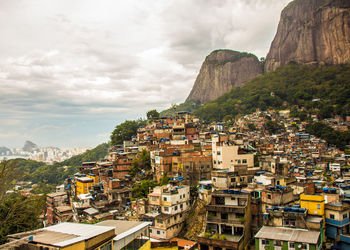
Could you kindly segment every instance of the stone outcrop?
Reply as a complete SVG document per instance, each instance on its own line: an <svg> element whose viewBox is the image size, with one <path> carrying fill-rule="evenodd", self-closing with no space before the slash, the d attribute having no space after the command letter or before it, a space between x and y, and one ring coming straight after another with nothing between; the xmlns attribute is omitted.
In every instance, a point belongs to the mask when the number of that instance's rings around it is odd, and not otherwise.
<svg viewBox="0 0 350 250"><path fill-rule="evenodd" d="M215 50L207 57L202 65L193 87L186 101L199 101L200 103L204 103L216 99L234 87L240 86L246 82L254 78L262 73L262 67L260 62L255 55L229 50Z"/></svg>
<svg viewBox="0 0 350 250"><path fill-rule="evenodd" d="M350 63L350 0L294 0L282 11L277 33L273 41L265 63L265 71L271 71L292 61L296 62L303 65L341 64Z"/></svg>

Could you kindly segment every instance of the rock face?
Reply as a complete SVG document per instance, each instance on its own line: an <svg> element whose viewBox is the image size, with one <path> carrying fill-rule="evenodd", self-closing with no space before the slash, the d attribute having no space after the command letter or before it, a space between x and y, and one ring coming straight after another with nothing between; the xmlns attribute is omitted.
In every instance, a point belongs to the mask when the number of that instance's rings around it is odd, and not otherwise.
<svg viewBox="0 0 350 250"><path fill-rule="evenodd" d="M39 147L37 145L30 141L25 141L25 143L22 149L24 150L22 151L30 152L34 152L34 151L39 149Z"/></svg>
<svg viewBox="0 0 350 250"><path fill-rule="evenodd" d="M262 74L262 67L257 57L251 54L228 50L215 50L207 57L202 65L193 87L186 101L199 101L200 103L204 103L216 99L234 87L239 86L259 75Z"/></svg>
<svg viewBox="0 0 350 250"><path fill-rule="evenodd" d="M270 71L287 64L292 61L305 65L314 64L318 65L327 64L341 64L350 63L350 0L293 0L282 12L281 17L276 36L273 41L265 63L265 71Z"/></svg>

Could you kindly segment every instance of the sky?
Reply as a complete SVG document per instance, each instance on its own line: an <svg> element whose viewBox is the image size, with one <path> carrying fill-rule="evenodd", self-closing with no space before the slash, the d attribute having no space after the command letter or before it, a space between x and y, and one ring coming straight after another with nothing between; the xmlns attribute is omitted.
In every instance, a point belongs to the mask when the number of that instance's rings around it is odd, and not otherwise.
<svg viewBox="0 0 350 250"><path fill-rule="evenodd" d="M291 0L112 0L0 0L0 146L21 148L27 139L41 146L76 147L93 147L109 140L109 136L116 125L128 119L135 119L145 116L146 112L153 109L160 111L185 100L189 93L202 64L206 56L216 49L230 49L253 53L259 58L265 57L276 32L281 10Z"/></svg>

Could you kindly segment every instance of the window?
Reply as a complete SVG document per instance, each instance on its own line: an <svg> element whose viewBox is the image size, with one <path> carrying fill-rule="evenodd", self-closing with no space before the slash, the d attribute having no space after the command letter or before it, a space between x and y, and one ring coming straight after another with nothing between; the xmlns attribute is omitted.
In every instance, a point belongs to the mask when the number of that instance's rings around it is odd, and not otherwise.
<svg viewBox="0 0 350 250"><path fill-rule="evenodd" d="M335 215L334 214L330 214L330 219L335 219Z"/></svg>
<svg viewBox="0 0 350 250"><path fill-rule="evenodd" d="M167 201L167 197L163 197L163 201Z"/></svg>
<svg viewBox="0 0 350 250"><path fill-rule="evenodd" d="M275 241L274 244L276 246L282 246L282 241Z"/></svg>
<svg viewBox="0 0 350 250"><path fill-rule="evenodd" d="M180 209L184 208L183 207L183 204L180 204Z"/></svg>
<svg viewBox="0 0 350 250"><path fill-rule="evenodd" d="M183 194L183 198L185 198L185 194Z"/></svg>
<svg viewBox="0 0 350 250"><path fill-rule="evenodd" d="M175 205L175 211L178 209L177 205L176 207Z"/></svg>
<svg viewBox="0 0 350 250"><path fill-rule="evenodd" d="M161 220L157 220L158 225L159 224L163 224L163 221Z"/></svg>
<svg viewBox="0 0 350 250"><path fill-rule="evenodd" d="M289 245L290 248L295 248L295 243L294 242L290 242Z"/></svg>
<svg viewBox="0 0 350 250"><path fill-rule="evenodd" d="M157 199L157 197L153 196L152 197L152 201L156 201Z"/></svg>
<svg viewBox="0 0 350 250"><path fill-rule="evenodd" d="M240 178L240 182L242 182L246 179L243 177L242 177Z"/></svg>
<svg viewBox="0 0 350 250"><path fill-rule="evenodd" d="M242 161L243 163L247 163L247 159L243 159Z"/></svg>
<svg viewBox="0 0 350 250"><path fill-rule="evenodd" d="M216 182L216 178L213 178L213 182Z"/></svg>
<svg viewBox="0 0 350 250"><path fill-rule="evenodd" d="M317 209L320 209L321 207L321 205L319 204L317 204Z"/></svg>
<svg viewBox="0 0 350 250"><path fill-rule="evenodd" d="M169 207L164 207L164 211L169 211Z"/></svg>
<svg viewBox="0 0 350 250"><path fill-rule="evenodd" d="M238 161L239 165L241 162L240 158Z"/></svg>
<svg viewBox="0 0 350 250"><path fill-rule="evenodd" d="M231 182L235 182L235 178L231 178Z"/></svg>
<svg viewBox="0 0 350 250"><path fill-rule="evenodd" d="M231 197L231 200L236 200L236 198L235 197Z"/></svg>
<svg viewBox="0 0 350 250"><path fill-rule="evenodd" d="M219 151L218 150L217 155L221 155L221 152Z"/></svg>
<svg viewBox="0 0 350 250"><path fill-rule="evenodd" d="M343 219L344 219L348 218L348 214L346 213L344 214L343 215Z"/></svg>
<svg viewBox="0 0 350 250"><path fill-rule="evenodd" d="M298 243L294 244L299 248L297 249L307 249L307 244L303 243Z"/></svg>
<svg viewBox="0 0 350 250"><path fill-rule="evenodd" d="M214 164L216 164L216 160L214 160Z"/></svg>
<svg viewBox="0 0 350 250"><path fill-rule="evenodd" d="M160 231L157 231L157 234L160 234Z"/></svg>
<svg viewBox="0 0 350 250"><path fill-rule="evenodd" d="M269 240L262 240L262 244L265 245L269 245Z"/></svg>
<svg viewBox="0 0 350 250"><path fill-rule="evenodd" d="M271 199L271 195L269 193L267 196L268 199Z"/></svg>

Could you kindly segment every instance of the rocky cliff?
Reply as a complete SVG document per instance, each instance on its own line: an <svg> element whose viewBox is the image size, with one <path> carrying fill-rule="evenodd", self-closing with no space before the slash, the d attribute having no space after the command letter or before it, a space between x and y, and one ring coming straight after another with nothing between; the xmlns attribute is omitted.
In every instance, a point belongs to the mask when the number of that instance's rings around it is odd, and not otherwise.
<svg viewBox="0 0 350 250"><path fill-rule="evenodd" d="M282 11L277 33L273 41L265 63L265 71L271 71L292 61L305 65L312 64L339 64L350 63L350 0L294 0Z"/></svg>
<svg viewBox="0 0 350 250"><path fill-rule="evenodd" d="M216 99L234 87L239 86L259 75L262 74L262 67L257 57L251 54L228 50L215 50L207 57L202 65L193 87L186 101L197 101L204 103Z"/></svg>

